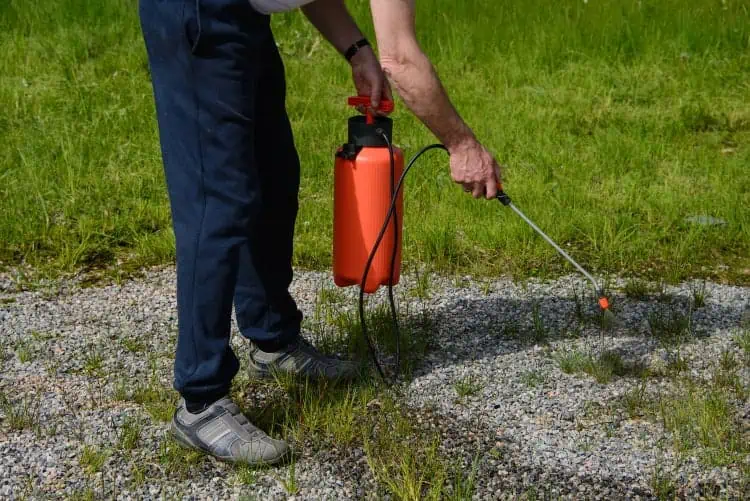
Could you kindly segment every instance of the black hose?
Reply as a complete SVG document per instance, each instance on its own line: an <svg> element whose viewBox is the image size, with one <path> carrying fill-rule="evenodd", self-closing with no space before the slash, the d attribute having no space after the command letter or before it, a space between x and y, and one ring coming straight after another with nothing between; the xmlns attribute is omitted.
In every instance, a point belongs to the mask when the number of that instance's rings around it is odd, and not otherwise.
<svg viewBox="0 0 750 501"><path fill-rule="evenodd" d="M389 147L391 175L391 199L387 215L367 260L360 285L359 304L359 314L362 331L375 366L382 379L386 381L385 374L378 360L374 345L367 332L366 321L364 313L364 289L372 262L391 220L394 219L394 245L392 251L388 293L391 310L393 327L396 334L396 375L400 368L400 331L395 302L392 290L398 241L398 215L396 209L399 193L407 174L418 158L431 149L441 149L448 152L447 148L441 144L432 144L424 147L411 158L395 186L393 184L395 177L395 156L392 144L385 133L380 133Z"/></svg>

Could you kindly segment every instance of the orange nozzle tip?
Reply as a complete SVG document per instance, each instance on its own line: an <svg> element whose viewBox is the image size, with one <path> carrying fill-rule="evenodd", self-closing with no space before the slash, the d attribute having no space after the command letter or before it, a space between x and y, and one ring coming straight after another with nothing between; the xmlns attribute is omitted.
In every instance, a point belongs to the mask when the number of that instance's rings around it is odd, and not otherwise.
<svg viewBox="0 0 750 501"><path fill-rule="evenodd" d="M599 306L604 310L606 310L608 309L610 305L608 299L605 297L601 297L598 301Z"/></svg>

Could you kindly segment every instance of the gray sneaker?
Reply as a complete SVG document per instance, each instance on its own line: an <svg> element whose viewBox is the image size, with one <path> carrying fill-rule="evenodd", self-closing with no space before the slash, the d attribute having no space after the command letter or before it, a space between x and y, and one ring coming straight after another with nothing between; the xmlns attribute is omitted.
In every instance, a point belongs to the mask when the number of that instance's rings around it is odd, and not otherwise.
<svg viewBox="0 0 750 501"><path fill-rule="evenodd" d="M277 352L270 353L261 351L255 344L251 343L249 363L249 371L251 376L260 377L268 377L275 373L284 372L313 379L324 378L335 380L352 380L358 376L360 369L359 365L350 361L345 361L323 355L304 338L300 337L284 349Z"/></svg>
<svg viewBox="0 0 750 501"><path fill-rule="evenodd" d="M254 465L275 464L285 459L291 451L285 441L273 439L249 422L230 398L226 397L214 403L198 414L193 414L187 411L184 399L180 400L172 420L171 431L180 444L204 452L224 461Z"/></svg>

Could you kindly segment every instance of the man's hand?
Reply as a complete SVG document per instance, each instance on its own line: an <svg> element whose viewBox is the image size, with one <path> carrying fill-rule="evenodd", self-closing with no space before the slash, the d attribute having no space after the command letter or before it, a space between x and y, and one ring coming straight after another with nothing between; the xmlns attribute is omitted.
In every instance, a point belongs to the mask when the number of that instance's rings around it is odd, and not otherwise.
<svg viewBox="0 0 750 501"><path fill-rule="evenodd" d="M354 84L358 95L363 96L370 96L373 110L376 113L382 99L392 100L392 95L391 90L385 75L376 56L370 47L363 47L351 58L352 75Z"/></svg>
<svg viewBox="0 0 750 501"><path fill-rule="evenodd" d="M484 196L488 199L494 198L497 193L497 185L501 178L501 170L499 165L490 153L477 141L472 139L459 144L450 150L450 166L452 178L456 183L463 185L464 191L472 194L475 199Z"/></svg>

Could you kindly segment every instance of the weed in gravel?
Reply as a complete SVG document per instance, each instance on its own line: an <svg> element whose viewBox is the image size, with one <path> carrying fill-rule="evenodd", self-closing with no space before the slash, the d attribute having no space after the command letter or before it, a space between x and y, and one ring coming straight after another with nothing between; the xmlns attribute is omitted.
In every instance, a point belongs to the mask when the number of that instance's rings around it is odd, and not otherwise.
<svg viewBox="0 0 750 501"><path fill-rule="evenodd" d="M103 374L102 370L103 368L103 358L100 352L97 350L86 356L84 363L83 370L85 374L91 377L100 378Z"/></svg>
<svg viewBox="0 0 750 501"><path fill-rule="evenodd" d="M414 437L414 431L410 423L399 418L393 425L395 433L391 434L384 429L371 440L366 440L364 445L368 464L376 478L396 499L413 501L422 500L438 500L443 492L448 475L446 464L440 458L438 439L421 436Z"/></svg>
<svg viewBox="0 0 750 501"><path fill-rule="evenodd" d="M677 487L672 477L664 472L663 468L659 465L657 465L652 474L649 483L654 495L660 501L674 500L677 496Z"/></svg>
<svg viewBox="0 0 750 501"><path fill-rule="evenodd" d="M585 373L595 378L598 383L604 384L608 383L615 377L637 377L641 376L645 373L645 369L642 364L638 363L624 361L620 355L613 351L606 351L597 356L595 356L575 350L568 350L554 355L562 371L569 374Z"/></svg>
<svg viewBox="0 0 750 501"><path fill-rule="evenodd" d="M665 345L675 345L684 342L693 334L692 329L692 308L690 308L687 314L677 310L659 311L653 311L648 314L647 320L651 334Z"/></svg>
<svg viewBox="0 0 750 501"><path fill-rule="evenodd" d="M316 304L321 306L326 305L338 305L344 303L346 298L345 294L341 290L337 288L324 286L318 292L316 300Z"/></svg>
<svg viewBox="0 0 750 501"><path fill-rule="evenodd" d="M128 352L133 353L139 353L144 352L146 348L145 344L141 341L137 339L130 338L126 338L121 340L122 345Z"/></svg>
<svg viewBox="0 0 750 501"><path fill-rule="evenodd" d="M289 402L279 414L283 413L280 420L286 424L285 434L299 442L312 438L322 445L328 443L338 446L349 446L357 440L360 434L358 427L372 402L376 399L375 386L367 384L357 387L337 385L323 381L317 382L305 381L292 385L286 384ZM266 420L271 424L275 420L273 416L267 416Z"/></svg>
<svg viewBox="0 0 750 501"><path fill-rule="evenodd" d="M258 470L250 466L243 464L239 464L235 469L233 474L232 481L235 485L244 486L251 486L255 485L258 479Z"/></svg>
<svg viewBox="0 0 750 501"><path fill-rule="evenodd" d="M73 491L68 499L70 501L94 501L96 498L96 493L94 489L90 487L85 487L80 489Z"/></svg>
<svg viewBox="0 0 750 501"><path fill-rule="evenodd" d="M642 377L640 384L627 392L621 397L620 402L624 410L629 418L632 419L646 415L650 409L650 402L647 396L646 391L647 379Z"/></svg>
<svg viewBox="0 0 750 501"><path fill-rule="evenodd" d="M549 334L541 314L541 307L539 303L535 302L532 307L532 328L530 340L533 344L542 344L548 342Z"/></svg>
<svg viewBox="0 0 750 501"><path fill-rule="evenodd" d="M739 367L739 363L735 357L734 352L728 349L724 349L721 354L719 361L719 366L722 370L727 371L733 371Z"/></svg>
<svg viewBox="0 0 750 501"><path fill-rule="evenodd" d="M547 379L547 376L541 372L536 370L533 370L525 372L521 375L521 380L524 384L530 388L534 388L545 383Z"/></svg>
<svg viewBox="0 0 750 501"><path fill-rule="evenodd" d="M142 405L148 413L154 420L162 422L167 422L171 419L176 403L176 393L165 387L156 379L153 378L146 383L140 383L136 385L131 398L135 403Z"/></svg>
<svg viewBox="0 0 750 501"><path fill-rule="evenodd" d="M646 281L638 278L635 278L627 281L622 290L626 297L637 300L646 300L655 290L653 286Z"/></svg>
<svg viewBox="0 0 750 501"><path fill-rule="evenodd" d="M682 354L678 346L678 349L668 357L668 361L666 367L668 374L673 375L677 375L689 369L688 361L681 355Z"/></svg>
<svg viewBox="0 0 750 501"><path fill-rule="evenodd" d="M658 302L663 303L670 303L673 301L674 297L669 291L667 283L662 279L657 287L655 297Z"/></svg>
<svg viewBox="0 0 750 501"><path fill-rule="evenodd" d="M332 304L328 303L316 310L312 320L306 326L312 330L315 338L319 339L317 346L321 351L331 354L342 354L359 359L369 358L369 351L363 336L357 308L353 306L348 308L342 304ZM420 311L413 312L414 305L406 301L399 310L401 369L406 375L410 374L428 347L432 336L433 324L424 306ZM366 307L366 314L368 333L378 351L388 357L396 353L396 336L389 307L385 301L372 307Z"/></svg>
<svg viewBox="0 0 750 501"><path fill-rule="evenodd" d="M475 486L479 463L479 457L477 454L473 460L469 471L465 472L466 469L460 464L455 464L452 469L452 474L453 482L448 493L443 498L454 501L467 501L472 499L475 491Z"/></svg>
<svg viewBox="0 0 750 501"><path fill-rule="evenodd" d="M146 477L146 472L138 463L134 462L130 466L130 474L131 478L130 485L131 487L136 488L144 484Z"/></svg>
<svg viewBox="0 0 750 501"><path fill-rule="evenodd" d="M34 353L31 346L31 343L25 340L19 340L16 344L14 349L15 353L18 358L19 362L24 363L28 363L34 359Z"/></svg>
<svg viewBox="0 0 750 501"><path fill-rule="evenodd" d="M115 401L122 402L130 400L129 391L132 384L130 380L124 377L118 375L116 381L114 385L113 397L112 397Z"/></svg>
<svg viewBox="0 0 750 501"><path fill-rule="evenodd" d="M167 436L160 444L158 452L158 463L163 466L167 473L181 479L185 479L192 475L198 465L205 461L206 457L201 453L191 449L187 449L183 447L170 436Z"/></svg>
<svg viewBox="0 0 750 501"><path fill-rule="evenodd" d="M125 451L129 451L135 449L137 446L141 436L143 425L142 421L129 415L124 421L118 433L118 449Z"/></svg>
<svg viewBox="0 0 750 501"><path fill-rule="evenodd" d="M734 392L741 401L746 400L750 391L750 388L746 387L742 382L738 372L740 364L736 359L733 352L729 350L724 350L719 360L718 366L714 368L711 379L712 384L715 388L719 388Z"/></svg>
<svg viewBox="0 0 750 501"><path fill-rule="evenodd" d="M734 410L721 388L700 386L694 382L688 380L680 391L675 394L663 397L658 404L659 416L665 427L673 436L676 448L679 452L695 454L710 466L724 466L737 461L741 462L743 457L750 452L750 444L742 437L742 431L734 418Z"/></svg>
<svg viewBox="0 0 750 501"><path fill-rule="evenodd" d="M424 300L429 298L431 294L431 274L426 269L421 273L416 268L415 270L416 280L414 285L409 291L412 296Z"/></svg>
<svg viewBox="0 0 750 501"><path fill-rule="evenodd" d="M694 284L691 288L692 303L695 308L701 308L705 306L706 302L707 295L706 282L702 281L698 284Z"/></svg>
<svg viewBox="0 0 750 501"><path fill-rule="evenodd" d="M468 376L456 381L454 384L454 389L460 400L461 399L467 397L473 396L477 394L483 389L483 385L477 382L476 378L472 376Z"/></svg>
<svg viewBox="0 0 750 501"><path fill-rule="evenodd" d="M79 463L88 474L94 474L100 471L109 456L109 451L92 445L85 445L79 459Z"/></svg>
<svg viewBox="0 0 750 501"><path fill-rule="evenodd" d="M11 431L33 430L36 434L40 432L40 428L39 413L41 405L41 398L38 396L34 397L24 398L19 401L15 402L10 401L4 393L0 391L0 407L4 415L4 421L8 426Z"/></svg>
<svg viewBox="0 0 750 501"><path fill-rule="evenodd" d="M292 461L289 465L287 469L286 474L283 478L279 478L280 483L286 492L291 496L296 495L299 491L299 486L297 482L296 471L296 461Z"/></svg>
<svg viewBox="0 0 750 501"><path fill-rule="evenodd" d="M746 367L750 367L750 329L741 329L733 338L736 344L739 346L743 353L744 357L744 363Z"/></svg>

